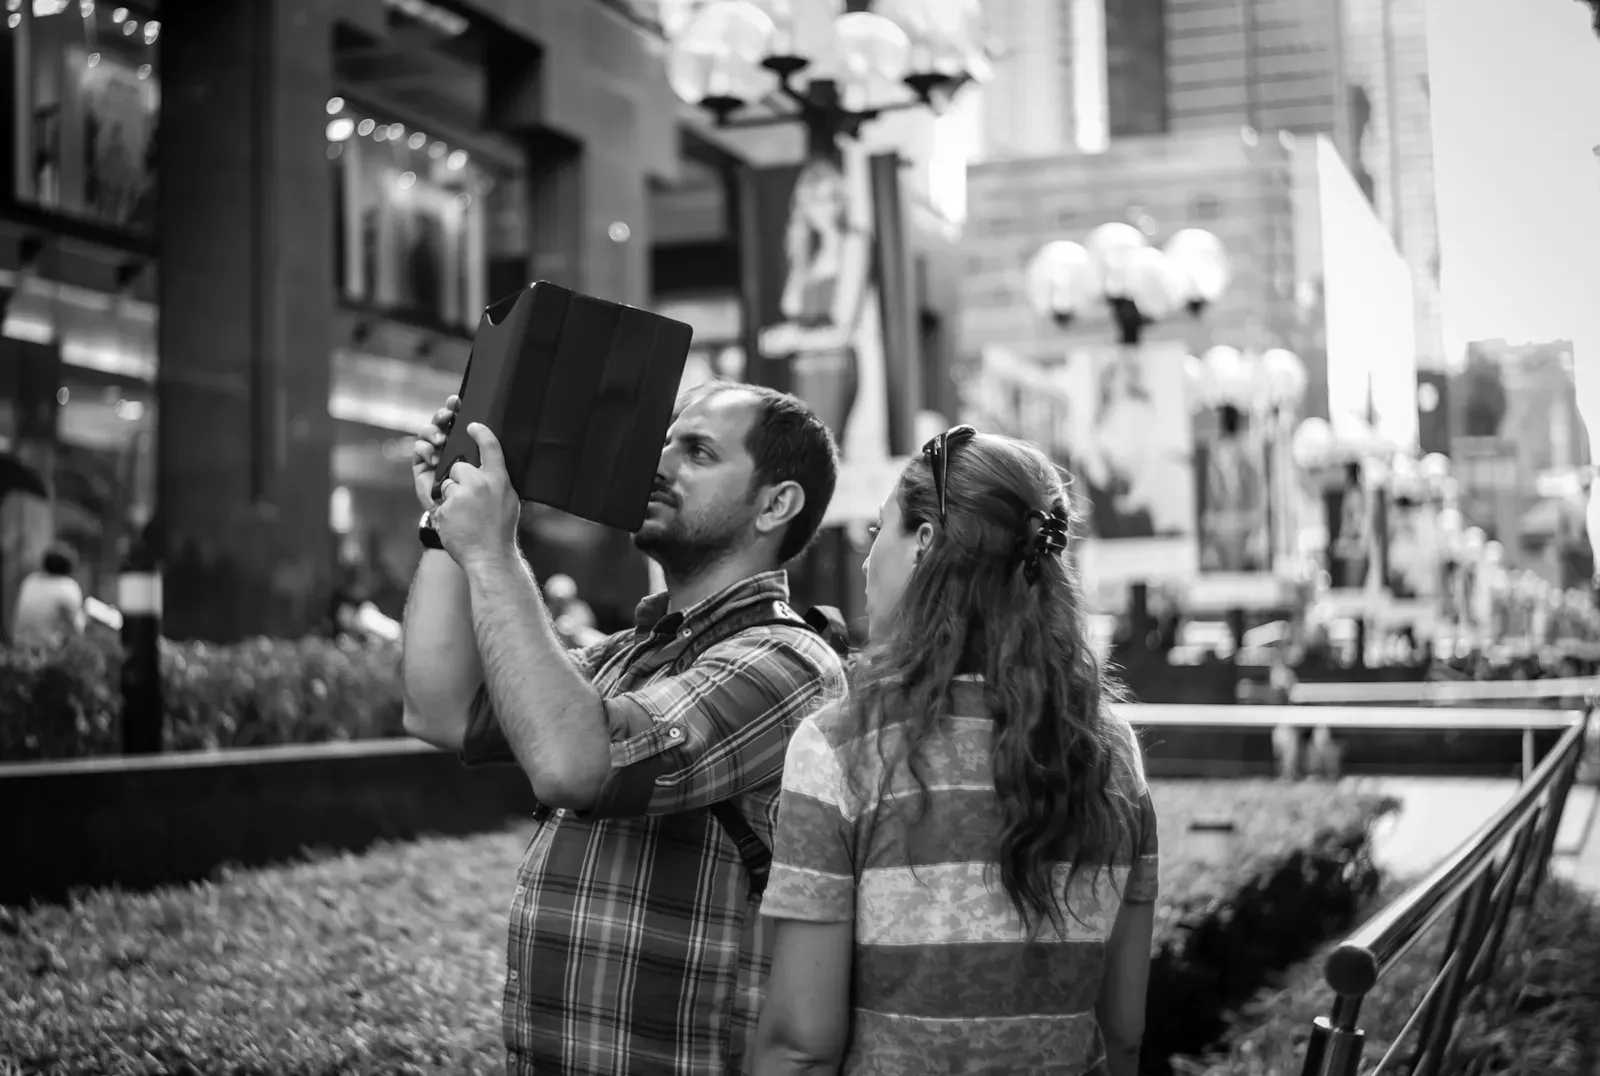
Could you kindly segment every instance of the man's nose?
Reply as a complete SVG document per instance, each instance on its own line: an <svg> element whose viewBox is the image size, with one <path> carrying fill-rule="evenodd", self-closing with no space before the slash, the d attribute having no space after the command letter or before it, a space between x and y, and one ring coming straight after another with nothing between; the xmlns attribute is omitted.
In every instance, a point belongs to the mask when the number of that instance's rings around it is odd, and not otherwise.
<svg viewBox="0 0 1600 1076"><path fill-rule="evenodd" d="M681 453L670 443L663 447L657 469L656 478L658 482L669 482L674 477L681 462Z"/></svg>

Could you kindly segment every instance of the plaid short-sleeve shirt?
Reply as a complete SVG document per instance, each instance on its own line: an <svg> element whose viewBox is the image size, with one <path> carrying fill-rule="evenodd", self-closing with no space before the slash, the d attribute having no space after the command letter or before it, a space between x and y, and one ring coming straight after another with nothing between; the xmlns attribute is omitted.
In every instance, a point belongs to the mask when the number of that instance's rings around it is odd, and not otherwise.
<svg viewBox="0 0 1600 1076"><path fill-rule="evenodd" d="M761 626L711 645L679 675L667 653L728 616L759 602L788 599L787 575L780 571L752 577L684 611L667 614L664 594L641 602L636 627L571 655L603 695L612 744L612 772L591 812L542 811L519 872L511 907L503 1020L510 1073L558 1076L724 1076L745 1070L769 964L767 940L738 850L708 808L732 800L759 837L771 846L788 740L804 718L844 694L845 680L840 659L822 639L800 626ZM498 723L480 691L461 756L469 764L513 760Z"/></svg>

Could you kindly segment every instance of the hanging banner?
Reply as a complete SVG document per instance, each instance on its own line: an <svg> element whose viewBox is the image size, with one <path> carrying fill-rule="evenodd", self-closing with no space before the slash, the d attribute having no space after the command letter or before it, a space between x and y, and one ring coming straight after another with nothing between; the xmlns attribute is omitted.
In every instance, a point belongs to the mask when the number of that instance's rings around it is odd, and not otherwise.
<svg viewBox="0 0 1600 1076"><path fill-rule="evenodd" d="M1373 545L1373 507L1369 494L1363 485L1360 463L1347 464L1343 483L1324 493L1329 541L1326 556L1332 589L1355 590L1364 588L1367 584Z"/></svg>
<svg viewBox="0 0 1600 1076"><path fill-rule="evenodd" d="M860 146L851 143L834 156L816 156L802 165L749 170L745 176L744 249L747 261L744 299L755 329L756 358L747 367L747 380L791 392L805 400L831 428L840 447L842 475L829 515L830 522L862 522L874 518L887 488L878 488L892 453L890 382L885 343L881 264L875 238L872 167ZM907 290L897 282L896 302Z"/></svg>
<svg viewBox="0 0 1600 1076"><path fill-rule="evenodd" d="M1177 342L1152 342L1136 348L1105 347L1075 350L1056 376L1070 414L1066 427L1066 443L1080 507L1087 509L1090 537L1083 544L1081 562L1085 575L1104 591L1120 591L1131 583L1188 583L1198 572L1194 434L1187 383L1181 374L1185 348Z"/></svg>
<svg viewBox="0 0 1600 1076"><path fill-rule="evenodd" d="M1215 432L1196 447L1200 569L1209 572L1266 572L1272 569L1271 480L1268 445L1262 419L1230 406L1217 408Z"/></svg>

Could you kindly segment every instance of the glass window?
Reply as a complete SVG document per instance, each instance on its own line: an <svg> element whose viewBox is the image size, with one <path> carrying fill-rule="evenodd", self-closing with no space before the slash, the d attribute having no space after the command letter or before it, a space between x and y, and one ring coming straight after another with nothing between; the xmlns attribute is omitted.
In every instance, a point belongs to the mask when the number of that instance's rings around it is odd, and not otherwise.
<svg viewBox="0 0 1600 1076"><path fill-rule="evenodd" d="M155 489L155 395L151 385L63 366L56 457L54 461L54 519L56 540L75 551L79 578L86 592L107 601L115 601L115 586L123 558L139 524L153 516Z"/></svg>
<svg viewBox="0 0 1600 1076"><path fill-rule="evenodd" d="M159 21L146 19L136 5L113 5L85 0L6 0L12 84L21 88L12 122L16 191L18 201L140 233L152 232L155 224L156 143L160 101L158 70Z"/></svg>
<svg viewBox="0 0 1600 1076"><path fill-rule="evenodd" d="M341 293L345 301L415 322L471 331L487 302L486 197L492 184L490 174L464 149L393 121L381 121L333 99L329 102L328 151L334 173L337 232L336 247Z"/></svg>

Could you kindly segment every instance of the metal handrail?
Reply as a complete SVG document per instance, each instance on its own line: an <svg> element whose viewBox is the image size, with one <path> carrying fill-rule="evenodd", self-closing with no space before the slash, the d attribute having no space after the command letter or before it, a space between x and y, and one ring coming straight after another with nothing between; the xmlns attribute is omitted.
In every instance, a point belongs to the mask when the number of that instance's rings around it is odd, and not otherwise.
<svg viewBox="0 0 1600 1076"><path fill-rule="evenodd" d="M1535 733L1565 730L1571 723L1570 715L1554 709L1469 708L1453 707L1433 709L1412 706L1252 705L1123 704L1113 708L1137 728L1204 727L1223 729L1325 728L1330 731L1395 732L1404 731L1521 732L1522 777L1529 778L1536 768Z"/></svg>
<svg viewBox="0 0 1600 1076"><path fill-rule="evenodd" d="M1380 705L1401 703L1432 704L1464 702L1480 704L1491 701L1531 702L1540 700L1585 699L1595 692L1598 683L1594 676L1531 680L1479 681L1434 681L1350 683L1300 682L1289 689L1289 703L1296 705Z"/></svg>
<svg viewBox="0 0 1600 1076"><path fill-rule="evenodd" d="M1566 712L1570 727L1511 799L1452 855L1346 939L1328 957L1323 975L1335 994L1330 1015L1314 1019L1301 1076L1372 1076L1403 1067L1412 1076L1434 1076L1443 1070L1463 1001L1488 978L1515 908L1531 902L1545 876L1568 793L1576 778L1594 705L1592 698L1589 710ZM1454 908L1455 914L1442 962L1418 1006L1382 1058L1362 1075L1365 1035L1358 1022L1364 999L1422 936ZM1401 1051L1415 1034L1415 1051L1402 1062Z"/></svg>

